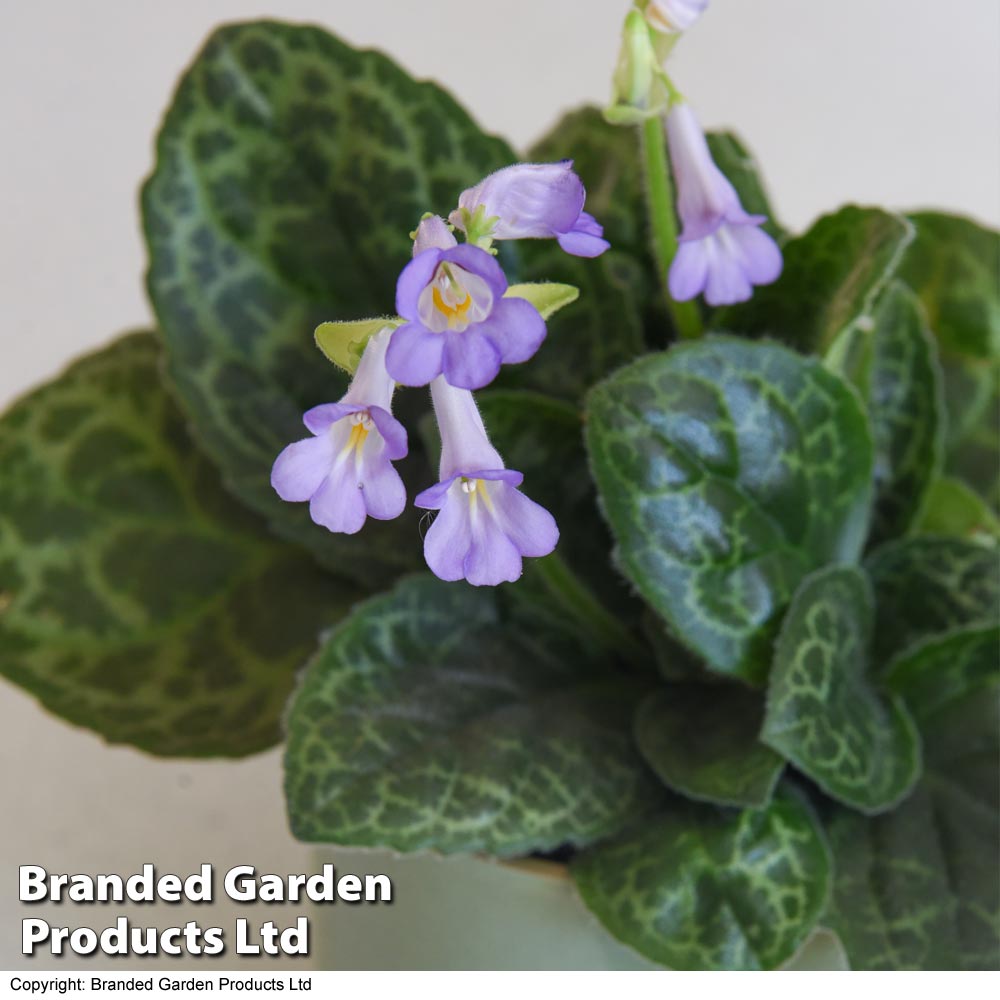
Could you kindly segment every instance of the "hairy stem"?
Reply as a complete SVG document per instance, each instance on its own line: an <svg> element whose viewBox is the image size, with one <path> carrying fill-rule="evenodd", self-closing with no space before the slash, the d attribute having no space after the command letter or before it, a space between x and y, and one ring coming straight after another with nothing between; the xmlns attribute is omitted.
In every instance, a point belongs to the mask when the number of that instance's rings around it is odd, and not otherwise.
<svg viewBox="0 0 1000 1000"><path fill-rule="evenodd" d="M676 222L673 204L673 195L665 147L665 139L660 118L646 119L641 128L646 194L653 249L668 309L679 338L692 340L702 334L701 318L694 301L677 302L670 294L667 282L667 276L678 247Z"/></svg>

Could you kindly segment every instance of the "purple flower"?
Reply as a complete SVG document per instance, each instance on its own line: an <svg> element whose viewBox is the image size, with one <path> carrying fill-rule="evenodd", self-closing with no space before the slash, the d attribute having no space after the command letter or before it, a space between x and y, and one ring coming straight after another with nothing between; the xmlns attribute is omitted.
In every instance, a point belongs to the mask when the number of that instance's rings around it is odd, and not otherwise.
<svg viewBox="0 0 1000 1000"><path fill-rule="evenodd" d="M673 33L685 31L695 23L707 7L709 0L649 0L645 12L648 23L656 30L663 33Z"/></svg>
<svg viewBox="0 0 1000 1000"><path fill-rule="evenodd" d="M283 501L310 502L310 515L316 523L334 532L358 533L368 516L385 521L401 515L406 503L405 486L391 463L407 455L407 431L389 412L395 384L386 371L385 357L391 331L388 327L370 338L350 387L339 403L315 406L304 414L303 421L314 436L288 445L275 460L270 483Z"/></svg>
<svg viewBox="0 0 1000 1000"><path fill-rule="evenodd" d="M414 241L412 256L415 257L427 249L449 249L457 245L457 241L448 225L440 216L432 215L427 215L421 221L416 231L412 234Z"/></svg>
<svg viewBox="0 0 1000 1000"><path fill-rule="evenodd" d="M469 233L472 243L478 236L499 240L530 238L555 238L566 252L580 257L597 257L610 247L603 237L603 228L594 218L583 210L586 194L583 183L573 171L571 159L557 163L513 165L495 172L461 195L458 208L448 219L467 234L474 219L485 227L482 232Z"/></svg>
<svg viewBox="0 0 1000 1000"><path fill-rule="evenodd" d="M526 362L537 350L546 335L545 323L536 308L522 298L503 298L508 286L503 270L489 252L469 244L444 249L433 247L417 254L399 275L396 294L396 310L407 322L394 331L386 357L388 371L395 380L407 386L424 386L442 373L450 385L474 390L485 386L497 376L502 363Z"/></svg>
<svg viewBox="0 0 1000 1000"><path fill-rule="evenodd" d="M490 443L471 392L454 388L438 377L430 385L442 442L440 482L416 496L416 506L440 511L424 538L424 554L429 567L439 578L449 581L465 579L474 586L491 586L518 579L522 573L522 558L545 556L554 550L560 533L551 514L517 490L524 478L521 473L505 468L502 459Z"/></svg>
<svg viewBox="0 0 1000 1000"><path fill-rule="evenodd" d="M669 284L671 295L678 301L688 300L703 292L707 302L714 306L745 301L751 297L753 286L771 283L780 275L782 268L781 252L774 240L759 227L767 217L745 213L734 187L713 162L706 140L693 110L686 104L678 104L667 118L667 131L678 196L677 206L683 229L679 239L679 248L670 269Z"/></svg>

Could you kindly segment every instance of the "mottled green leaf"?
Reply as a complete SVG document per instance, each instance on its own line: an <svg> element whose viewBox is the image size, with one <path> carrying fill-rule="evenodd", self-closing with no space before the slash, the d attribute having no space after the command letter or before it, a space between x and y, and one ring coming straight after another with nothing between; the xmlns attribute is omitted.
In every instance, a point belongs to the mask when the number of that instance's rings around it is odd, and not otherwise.
<svg viewBox="0 0 1000 1000"><path fill-rule="evenodd" d="M334 622L354 598L353 589L316 569L311 559L275 539L222 489L216 471L190 440L182 417L158 379L161 351L151 334L133 334L76 363L59 378L19 400L0 422L0 671L68 721L91 728L112 742L126 742L160 755L243 755L271 746L280 736L279 720L296 671L316 646L318 631Z"/></svg>
<svg viewBox="0 0 1000 1000"><path fill-rule="evenodd" d="M501 388L523 388L576 402L598 379L645 351L642 320L641 267L630 255L612 249L596 259L582 259L568 255L552 241L525 241L521 250L523 275L531 281L552 280L580 289L580 299L548 320L546 338L537 354L526 364L505 366L495 385Z"/></svg>
<svg viewBox="0 0 1000 1000"><path fill-rule="evenodd" d="M997 969L1000 965L1000 892L996 854L1000 831L998 716L996 683L976 683L962 692L954 689L943 704L937 692L919 676L919 688L906 693L921 728L925 755L925 779L896 811L867 821L845 809L838 809L827 822L835 859L836 878L830 910L823 919L840 934L854 969ZM920 704L925 691L934 695L929 705Z"/></svg>
<svg viewBox="0 0 1000 1000"><path fill-rule="evenodd" d="M901 655L915 643L931 636L957 628L995 624L1000 614L1000 561L995 550L969 541L943 537L920 536L883 545L868 558L866 565L874 585L877 613L874 640L874 664L881 670L897 655Z"/></svg>
<svg viewBox="0 0 1000 1000"><path fill-rule="evenodd" d="M803 351L823 353L845 328L869 316L880 291L897 274L903 254L913 237L913 226L903 218L877 209L848 206L819 219L808 232L783 244L784 270L777 282L756 290L750 302L720 310L713 317L714 328L745 335L774 337Z"/></svg>
<svg viewBox="0 0 1000 1000"><path fill-rule="evenodd" d="M985 228L966 218L934 212L919 212L909 216L916 229L916 238L907 252L900 275L918 294L925 308L931 328L937 333L943 353L964 355L986 359L1000 358L1000 233Z"/></svg>
<svg viewBox="0 0 1000 1000"><path fill-rule="evenodd" d="M760 694L738 685L728 684L713 685L684 683L665 686L648 697L640 707L635 726L636 741L647 762L666 785L689 798L724 805L761 807L769 801L784 765L783 759L758 740L763 718L763 701Z"/></svg>
<svg viewBox="0 0 1000 1000"><path fill-rule="evenodd" d="M954 355L942 357L944 393L948 422L948 430L945 447L945 471L970 486L995 510L1000 509L1000 360L988 361Z"/></svg>
<svg viewBox="0 0 1000 1000"><path fill-rule="evenodd" d="M768 687L766 714L761 739L812 779L830 796L869 815L890 809L909 792L920 773L919 737L902 700L883 695L874 686L869 658L874 613L871 589L864 573L852 567L835 567L812 574L799 588L786 615L778 639Z"/></svg>
<svg viewBox="0 0 1000 1000"><path fill-rule="evenodd" d="M527 271L536 280L555 280L572 283L581 289L580 303L550 324L548 341L534 362L507 374L520 385L576 399L595 381L644 351L645 343L643 328L648 321L660 331L667 323L660 295L661 282L651 253L638 137L635 129L611 126L596 107L585 107L566 114L526 155L531 162L571 159L587 190L586 208L602 224L612 249L597 260L581 260L568 255L550 242L520 245Z"/></svg>
<svg viewBox="0 0 1000 1000"><path fill-rule="evenodd" d="M867 403L875 445L875 477L876 495L871 536L874 542L906 534L920 515L931 485L940 471L943 455L943 435L945 424L940 370L933 338L927 327L919 301L905 285L894 281L882 295L870 315L840 334L827 357L827 364L853 381Z"/></svg>
<svg viewBox="0 0 1000 1000"><path fill-rule="evenodd" d="M973 486L990 504L1000 504L1000 278L1000 234L965 218L924 211L909 216L916 228L916 238L906 255L900 275L918 293L941 349L948 420L946 470Z"/></svg>
<svg viewBox="0 0 1000 1000"><path fill-rule="evenodd" d="M951 356L942 359L944 390L948 420L948 431L945 448L945 472L967 483L994 509L1000 509L1000 362L984 362Z"/></svg>
<svg viewBox="0 0 1000 1000"><path fill-rule="evenodd" d="M614 832L643 814L659 793L630 741L631 717L646 687L614 673L587 651L585 642L537 614L525 628L504 602L504 590L449 585L428 577L413 577L362 606L333 633L309 668L289 712L285 763L287 800L292 829L300 839L361 846L388 846L399 850L484 851L505 856L588 842Z"/></svg>
<svg viewBox="0 0 1000 1000"><path fill-rule="evenodd" d="M182 79L158 137L156 168L143 190L142 205L150 258L148 285L167 349L168 370L197 435L237 496L267 517L281 534L301 542L326 564L374 583L420 563L417 515L412 509L395 521L370 523L360 536L334 535L312 524L304 504L282 504L269 485L269 468L284 444L304 436L299 417L309 406L338 399L346 380L316 353L312 333L319 322L382 315L393 308L396 277L411 255L410 233L425 211L448 212L463 189L516 158L504 142L486 136L447 94L431 83L417 83L382 54L354 50L318 28L257 21L218 28ZM402 472L414 487L428 481L419 455L411 455ZM402 405L424 404L424 393Z"/></svg>
<svg viewBox="0 0 1000 1000"><path fill-rule="evenodd" d="M589 397L587 440L602 503L616 540L618 563L646 600L669 622L676 635L717 671L761 683L769 666L771 642L781 613L802 577L829 562L851 562L857 558L866 532L871 492L871 439L858 398L848 386L814 360L803 358L777 345L716 336L641 359L600 384Z"/></svg>
<svg viewBox="0 0 1000 1000"><path fill-rule="evenodd" d="M1000 627L994 625L959 628L928 639L913 646L889 665L886 680L887 685L918 707L923 717L929 716L963 692L980 687L996 675L1000 665Z"/></svg>
<svg viewBox="0 0 1000 1000"><path fill-rule="evenodd" d="M794 795L782 793L766 809L735 812L676 800L658 817L578 856L570 867L582 899L615 937L654 961L676 969L771 969L790 958L814 926L827 900L830 865L826 845L808 808Z"/></svg>
<svg viewBox="0 0 1000 1000"><path fill-rule="evenodd" d="M998 627L960 624L980 613L981 592L970 604L947 604L943 615L927 623L929 632L954 626L911 645L889 668L887 682L904 697L921 731L926 773L912 795L894 812L866 822L844 809L832 813L828 825L835 856L837 877L831 911L825 918L841 935L855 969L997 969L1000 965L1000 888L996 855L1000 834L1000 745ZM927 600L935 603L947 594L948 583L969 583L976 573L975 547L943 539L929 549L917 541L890 548L891 568L901 576L909 568L914 604L927 588ZM921 602L913 609L914 620L930 613L932 605ZM940 564L940 574L928 570Z"/></svg>
<svg viewBox="0 0 1000 1000"><path fill-rule="evenodd" d="M949 535L972 540L1000 539L1000 521L982 498L962 481L948 476L943 476L934 481L930 486L924 507L913 528L916 533L934 535Z"/></svg>
<svg viewBox="0 0 1000 1000"><path fill-rule="evenodd" d="M660 675L669 682L684 681L711 682L718 680L704 666L697 656L673 637L663 619L646 605L643 610L640 625L643 636L651 648L656 668Z"/></svg>

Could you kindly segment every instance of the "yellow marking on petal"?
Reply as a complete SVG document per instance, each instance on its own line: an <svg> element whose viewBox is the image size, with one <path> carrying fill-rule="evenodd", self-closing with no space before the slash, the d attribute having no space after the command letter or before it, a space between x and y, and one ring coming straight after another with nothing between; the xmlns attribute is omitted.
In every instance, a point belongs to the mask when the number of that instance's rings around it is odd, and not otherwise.
<svg viewBox="0 0 1000 1000"><path fill-rule="evenodd" d="M471 296L466 291L464 299L453 306L447 303L442 296L438 287L434 287L432 291L432 296L433 302L436 308L451 321L463 317L471 306L472 302Z"/></svg>
<svg viewBox="0 0 1000 1000"><path fill-rule="evenodd" d="M368 421L357 421L359 422L353 423L349 437L344 448L344 453L349 453L356 450L360 454L369 433Z"/></svg>
<svg viewBox="0 0 1000 1000"><path fill-rule="evenodd" d="M462 491L467 494L471 505L475 507L478 498L481 496L484 504L490 513L494 513L494 503L489 491L486 486L485 482L481 479L473 479L463 478L461 484Z"/></svg>

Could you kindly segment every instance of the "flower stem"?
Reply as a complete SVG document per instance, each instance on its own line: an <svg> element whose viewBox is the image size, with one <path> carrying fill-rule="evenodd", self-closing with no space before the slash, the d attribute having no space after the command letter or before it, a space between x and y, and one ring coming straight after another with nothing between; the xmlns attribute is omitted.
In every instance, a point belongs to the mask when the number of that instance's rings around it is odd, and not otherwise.
<svg viewBox="0 0 1000 1000"><path fill-rule="evenodd" d="M683 339L694 339L701 335L702 327L700 315L694 301L678 302L671 297L667 281L667 276L678 247L676 223L673 204L673 196L662 125L660 118L652 117L644 121L641 131L648 208L654 254L662 282L668 309L678 336Z"/></svg>
<svg viewBox="0 0 1000 1000"><path fill-rule="evenodd" d="M564 609L568 611L601 646L617 653L633 665L644 665L650 658L649 651L615 616L607 611L603 605L579 579L558 553L554 553L537 561L535 565L548 590Z"/></svg>

